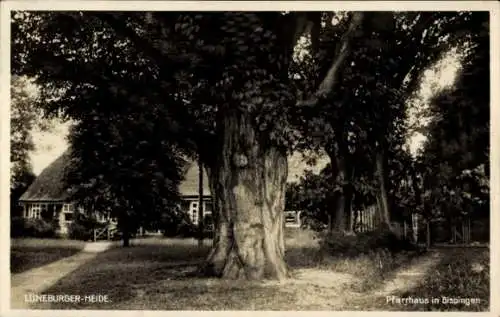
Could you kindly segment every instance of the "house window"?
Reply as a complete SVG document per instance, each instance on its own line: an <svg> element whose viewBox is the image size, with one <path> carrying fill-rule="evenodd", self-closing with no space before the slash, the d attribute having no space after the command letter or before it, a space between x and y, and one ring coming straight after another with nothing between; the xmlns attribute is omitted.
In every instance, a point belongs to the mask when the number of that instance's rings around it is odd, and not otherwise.
<svg viewBox="0 0 500 317"><path fill-rule="evenodd" d="M48 206L47 204L41 204L41 209L40 207L41 211L40 214L42 218L47 216Z"/></svg>
<svg viewBox="0 0 500 317"><path fill-rule="evenodd" d="M191 204L190 213L193 224L197 224L198 222L198 204L194 202L192 203Z"/></svg>
<svg viewBox="0 0 500 317"><path fill-rule="evenodd" d="M72 212L74 211L74 207L73 204L64 204L63 207L63 212Z"/></svg>
<svg viewBox="0 0 500 317"><path fill-rule="evenodd" d="M41 205L39 204L32 204L29 211L28 218L39 219L41 218L41 211L42 213Z"/></svg>
<svg viewBox="0 0 500 317"><path fill-rule="evenodd" d="M204 211L204 213L209 214L211 214L213 210L213 206L212 202L208 201L210 202L205 202Z"/></svg>
<svg viewBox="0 0 500 317"><path fill-rule="evenodd" d="M64 213L64 221L69 222L73 221L73 215L74 217L73 213Z"/></svg>
<svg viewBox="0 0 500 317"><path fill-rule="evenodd" d="M66 223L70 223L73 221L74 217L73 213L74 211L74 205L72 204L63 204L63 209L62 207L63 214L63 218Z"/></svg>

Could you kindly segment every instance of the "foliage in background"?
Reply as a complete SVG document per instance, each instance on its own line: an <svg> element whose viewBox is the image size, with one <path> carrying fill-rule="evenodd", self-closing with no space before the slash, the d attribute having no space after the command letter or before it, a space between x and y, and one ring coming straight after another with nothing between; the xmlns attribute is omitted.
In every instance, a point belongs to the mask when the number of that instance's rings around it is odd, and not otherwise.
<svg viewBox="0 0 500 317"><path fill-rule="evenodd" d="M407 131L406 117L410 98L416 91L425 71L453 47L465 45L474 38L474 34L483 30L487 15L468 12L402 12L376 14L377 26L365 27L366 37L357 40L339 77L339 88L323 102L301 114L296 125L302 137L299 147L311 149L323 148L330 158L331 164L330 174L333 184L328 195L338 202L330 208L330 214L336 213L338 219L349 214L354 193L358 193L358 201L363 200L365 205L373 203L375 198L380 210L385 209L381 216L387 221L394 216L405 212L406 206L400 203L409 188L401 188L408 177L406 170L412 163L411 157L403 149ZM329 63L327 52L335 42L327 41L341 36L345 20L340 12L325 17L325 22L334 21L336 28L322 28L316 52L312 41L303 45L310 49L311 54L298 54L297 61L303 68L298 67L293 79L300 88L314 81L316 75L326 71ZM344 224L339 227L348 230Z"/></svg>
<svg viewBox="0 0 500 317"><path fill-rule="evenodd" d="M454 214L453 209L460 210L473 206L484 209L488 201L487 179L488 163L489 85L473 88L480 83L482 78L488 78L487 60L488 15L483 13L458 12L448 13L427 12L423 13L397 13L392 27L372 32L368 43L362 43L355 47L341 76L339 90L309 112L301 114L303 119L298 126L303 138L300 146L311 149L321 147L329 154L331 165L321 173L322 178L307 174L298 184L289 185L287 197L292 200L287 208L308 210L323 222L335 213L342 213L338 203L342 196L346 199L344 217L349 216L351 209L362 209L377 201L379 210L383 208L376 196L385 191L387 195L389 220L409 220L411 213L417 212L427 217ZM441 127L424 129L435 144L433 148L427 146L421 154L430 158L413 158L405 146L407 136L415 129L408 124L408 114L414 105L411 100L417 92L426 71L447 54L458 48L462 57L462 69L458 72L475 83L466 87L460 78L455 84L430 101L443 104L427 111L426 116L436 118L433 124ZM456 169L454 181L449 176L442 178L440 186L422 182L423 174L435 179L451 168ZM308 65L315 59L321 61L321 55L327 48L320 45L319 54L301 56L301 63ZM295 78L298 85L308 84L315 73L299 72ZM473 153L478 153L476 163L467 167L458 167ZM339 38L339 34L327 33L325 28L324 38ZM422 160L427 160L434 156L436 164L421 164ZM443 153L453 148L454 154L448 153L449 161ZM457 186L466 186L470 191L460 190ZM446 128L448 136L439 134ZM423 209L423 200L428 205ZM464 118L475 118L469 122ZM472 202L464 205L463 200Z"/></svg>
<svg viewBox="0 0 500 317"><path fill-rule="evenodd" d="M58 224L56 220L52 221L48 221L41 219L28 219L21 217L13 217L11 220L11 237L24 237L47 238L54 238L58 237L57 233L59 228Z"/></svg>
<svg viewBox="0 0 500 317"><path fill-rule="evenodd" d="M80 240L87 241L92 240L94 236L94 230L98 229L102 229L106 227L106 224L98 221L95 217L88 215L80 213L76 213L74 218L72 222L68 227L68 238L76 240Z"/></svg>
<svg viewBox="0 0 500 317"><path fill-rule="evenodd" d="M489 151L490 147L489 130L490 113L489 82L490 73L489 68L489 33L486 28L488 21L483 21L483 28L476 30L471 39L458 78L453 86L443 91L432 99L430 109L433 119L425 130L427 139L420 157L417 163L421 174L418 186L422 186L421 199L425 212L441 218L441 216L459 218L469 215L478 218L489 218Z"/></svg>
<svg viewBox="0 0 500 317"><path fill-rule="evenodd" d="M33 181L35 177L29 155L35 148L32 133L35 128L44 131L50 130L50 123L43 119L43 113L37 103L41 101L37 98L33 82L22 76L12 76L11 85L10 124L10 206L10 211L11 217L18 217L22 211L18 205L18 200Z"/></svg>
<svg viewBox="0 0 500 317"><path fill-rule="evenodd" d="M262 14L231 12L219 14L177 13L103 13L87 14L72 12L60 14L46 13L34 15L18 12L13 27L15 56L13 63L15 72L37 76L47 96L60 92L61 97L44 105L45 110L63 114L79 121L73 132L76 173L69 177L82 186L82 197L100 196L105 202L86 201L89 205L114 212L125 227L135 225L149 217L158 219L161 209L175 201L181 154L197 157L212 168L214 197L229 204L238 199L232 190L246 175L246 193L260 197L224 208L227 213L220 213L230 228L244 216L262 208L262 191L278 198L283 185L263 189L267 176L286 180L286 169L272 168L264 158L281 167L286 153L297 148L324 149L332 162L320 176L306 175L302 184L290 186L289 197L301 197L288 205L295 209L307 209L321 223L334 220L338 230L349 230L350 209L376 203L383 223L388 225L392 217L418 212L426 216L444 213L454 215L465 207L463 199L479 200L484 206L483 190L465 188L485 181L488 168L472 177L470 172L480 166L445 166L434 163L447 161L439 146L426 148L437 160L416 161L403 150L408 100L426 69L452 48L477 41L487 25L487 15L481 12L367 13L359 28L347 33L357 19L342 19L342 15L274 12ZM241 257L239 244L253 246L244 237L270 239L281 250L279 229L273 238L267 233L233 234L230 241L216 240L214 251L223 255L221 263L238 263L254 257ZM311 54L304 63L293 63L290 58L297 36L282 28L291 16L293 20L302 14L311 28ZM325 74L330 72L336 44L350 44L343 39L346 34L354 38L348 56L331 82L337 84L324 91L308 107L296 101L308 99ZM343 241L336 237L325 238L325 245L334 253L375 248L361 237L350 240ZM226 160L239 152L252 153L254 159L249 166ZM439 132L459 128L469 131L469 126L450 124L430 131L430 140L440 140ZM483 138L470 135L481 152L487 148ZM399 244L390 237L382 235L380 245ZM280 209L270 203L269 213L256 213L255 220ZM438 115L453 123L453 116L440 109ZM271 263L282 263L283 252L277 252ZM465 152L450 151L460 157L477 148L468 148ZM471 105L469 101L460 113L467 116ZM474 128L486 119L479 115ZM444 104L453 104L458 100L440 100ZM453 146L453 138L443 137ZM258 247L248 251L262 252Z"/></svg>

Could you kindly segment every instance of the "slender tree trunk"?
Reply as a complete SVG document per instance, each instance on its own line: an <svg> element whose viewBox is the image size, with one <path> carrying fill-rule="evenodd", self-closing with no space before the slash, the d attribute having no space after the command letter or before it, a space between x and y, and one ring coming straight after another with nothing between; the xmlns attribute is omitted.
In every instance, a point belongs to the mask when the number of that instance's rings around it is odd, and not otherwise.
<svg viewBox="0 0 500 317"><path fill-rule="evenodd" d="M123 219L122 222L122 246L125 247L129 247L130 245L130 228L128 219ZM129 217L125 217L123 218L127 218Z"/></svg>
<svg viewBox="0 0 500 317"><path fill-rule="evenodd" d="M346 151L345 147L341 146L339 151L329 153L331 163L332 175L335 180L335 184L341 188L333 194L335 201L333 213L335 221L334 222L334 226L330 226L332 230L343 232L352 232L351 210L353 194L352 192L351 177L349 173L348 163L346 159ZM336 142L344 142L339 140Z"/></svg>
<svg viewBox="0 0 500 317"><path fill-rule="evenodd" d="M353 192L351 184L347 184L349 185L344 186L344 213L346 221L346 231L352 233L354 229L353 226L354 221L352 213L352 206Z"/></svg>
<svg viewBox="0 0 500 317"><path fill-rule="evenodd" d="M337 192L336 198L335 211L335 218L334 229L335 231L344 232L346 228L345 209L345 198L343 193L341 192Z"/></svg>
<svg viewBox="0 0 500 317"><path fill-rule="evenodd" d="M123 233L123 247L129 247L130 245L130 235L128 231L129 230L125 230Z"/></svg>
<svg viewBox="0 0 500 317"><path fill-rule="evenodd" d="M387 228L392 229L390 221L390 212L387 193L386 183L385 178L384 157L383 153L379 151L376 155L376 163L375 174L378 184L378 188L376 196L380 225Z"/></svg>
<svg viewBox="0 0 500 317"><path fill-rule="evenodd" d="M203 205L204 201L203 198L204 194L203 189L203 168L201 160L199 157L198 164L199 179L198 182L199 187L198 189L199 193L198 210L198 246L201 247L203 246L204 234L204 216Z"/></svg>
<svg viewBox="0 0 500 317"><path fill-rule="evenodd" d="M427 220L426 225L426 247L429 248L430 248L431 244L431 229L430 222L431 221Z"/></svg>
<svg viewBox="0 0 500 317"><path fill-rule="evenodd" d="M215 209L217 214L214 244L204 268L206 273L228 278L260 279L265 278L282 279L287 276L287 267L284 260L284 220L283 216L287 167L286 154L274 147L262 145L252 125L244 115L233 113L226 115L222 123L223 135L219 156L211 168L209 174Z"/></svg>
<svg viewBox="0 0 500 317"><path fill-rule="evenodd" d="M122 246L125 247L129 247L130 245L130 226L131 228L130 218L127 212L127 210L123 210L121 214L121 216L118 220L118 225L122 233Z"/></svg>
<svg viewBox="0 0 500 317"><path fill-rule="evenodd" d="M332 232L334 227L334 218L331 213L328 213L328 217L327 215L328 221L328 226L327 228L328 232Z"/></svg>

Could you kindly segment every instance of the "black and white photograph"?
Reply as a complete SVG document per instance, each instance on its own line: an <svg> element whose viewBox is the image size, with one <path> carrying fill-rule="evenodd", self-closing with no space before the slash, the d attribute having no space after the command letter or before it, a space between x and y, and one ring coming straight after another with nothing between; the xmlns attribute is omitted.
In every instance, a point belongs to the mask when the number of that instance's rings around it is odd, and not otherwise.
<svg viewBox="0 0 500 317"><path fill-rule="evenodd" d="M9 254L5 259L10 285L10 310L175 311L383 311L491 312L493 288L500 284L491 280L490 233L493 229L490 196L492 78L492 48L491 25L498 20L498 3L482 2L468 10L449 0L449 9L427 2L408 11L359 2L357 9L331 4L297 7L254 1L238 11L236 3L218 9L208 3L181 8L166 1L108 1L109 7L97 8L89 0L79 7L64 6L50 10L16 1L4 5L8 35L8 71L6 109L8 129L1 151L9 170L2 170L7 200L2 202L3 235Z"/></svg>

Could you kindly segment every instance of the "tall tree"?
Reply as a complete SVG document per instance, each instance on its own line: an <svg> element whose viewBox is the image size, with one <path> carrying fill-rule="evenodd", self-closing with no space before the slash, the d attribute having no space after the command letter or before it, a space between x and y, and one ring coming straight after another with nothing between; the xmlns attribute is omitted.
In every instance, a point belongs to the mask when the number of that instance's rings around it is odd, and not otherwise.
<svg viewBox="0 0 500 317"><path fill-rule="evenodd" d="M429 206L428 212L434 216L444 216L450 218L459 218L465 215L482 216L487 215L489 190L488 182L489 170L489 124L490 120L489 57L489 42L488 21L484 19L477 22L483 22L483 27L475 30L470 40L462 66L455 84L443 91L432 99L430 110L433 118L430 124L425 131L428 138L425 144L420 158L422 170L422 189Z"/></svg>
<svg viewBox="0 0 500 317"><path fill-rule="evenodd" d="M122 233L124 247L129 245L130 233L136 230L140 225L145 226L161 218L162 212L169 211L174 212L175 206L180 201L177 188L182 176L182 170L185 164L182 151L157 135L165 134L164 124L168 121L163 114L152 107L145 108L139 104L130 104L128 100L123 100L116 110L108 103L106 116L94 114L81 119L73 128L70 134L72 163L66 173L66 183L73 188L73 199L86 206L89 211L105 213L117 218L119 227ZM102 92L98 89L86 97L86 102L92 103L102 101Z"/></svg>
<svg viewBox="0 0 500 317"><path fill-rule="evenodd" d="M35 93L36 89L32 82L25 77L19 76L13 76L11 82L10 145L10 163L11 161L10 186L11 216L19 216L18 200L34 179L34 175L30 158L30 154L35 148L32 134L35 129L46 131L50 130L50 123L43 119L43 112L36 106L39 101Z"/></svg>
<svg viewBox="0 0 500 317"><path fill-rule="evenodd" d="M409 98L417 88L424 71L452 47L468 41L473 33L482 26L480 21L488 17L483 13L459 12L373 12L366 20L364 31L366 36L356 42L348 59L347 65L339 75L340 85L335 94L308 116L313 118L305 125L299 125L305 132L305 143L309 146L319 142L328 154L332 163L332 174L336 180L335 194L337 203L334 211L337 230L350 230L351 226L347 221L350 214L352 194L357 191L375 195L382 223L389 226L390 220L391 194L399 180L392 180L401 170L402 163L407 164L406 156L402 148L406 132L405 119ZM320 64L328 65L328 61L322 58L321 51L329 46L320 42L320 50L316 57ZM300 81L310 82L312 75L302 74ZM327 38L339 36L325 30L322 37ZM379 24L375 27L370 25L370 21L374 21ZM309 129L314 129L315 133L309 133Z"/></svg>
<svg viewBox="0 0 500 317"><path fill-rule="evenodd" d="M289 91L289 66L293 48L300 34L313 31L319 27L318 13L240 12L208 13L155 12L151 13L86 13L72 12L36 14L23 12L15 14L12 28L14 36L14 68L16 72L36 76L47 92L64 90L63 97L56 102L49 102L47 108L62 111L76 119L98 109L100 114L106 113L98 105L82 108L83 103L74 101L85 99L90 90L103 89L111 99L126 98L162 105L173 119L165 138L173 138L186 149L196 149L207 168L216 208L216 233L213 250L206 266L214 274L226 277L262 278L266 276L279 279L286 276L287 270L284 260L283 219L285 184L287 173L286 154L294 135L286 119L290 109L300 104ZM355 13L340 45L328 71L306 103L314 105L333 89L337 79L337 74L349 52L349 45L362 19L362 13Z"/></svg>

